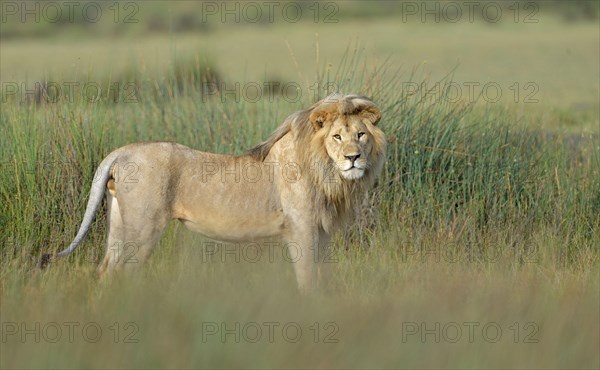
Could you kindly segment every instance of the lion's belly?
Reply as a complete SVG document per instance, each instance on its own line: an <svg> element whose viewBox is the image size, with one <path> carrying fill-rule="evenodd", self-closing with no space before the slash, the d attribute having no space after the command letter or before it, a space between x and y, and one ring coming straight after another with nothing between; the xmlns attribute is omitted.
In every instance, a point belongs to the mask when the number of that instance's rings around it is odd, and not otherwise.
<svg viewBox="0 0 600 370"><path fill-rule="evenodd" d="M231 242L249 241L271 237L280 235L283 227L283 217L276 214L267 214L257 215L252 218L238 217L228 212L221 212L215 215L197 215L187 218L180 219L189 230L197 232L214 239Z"/></svg>

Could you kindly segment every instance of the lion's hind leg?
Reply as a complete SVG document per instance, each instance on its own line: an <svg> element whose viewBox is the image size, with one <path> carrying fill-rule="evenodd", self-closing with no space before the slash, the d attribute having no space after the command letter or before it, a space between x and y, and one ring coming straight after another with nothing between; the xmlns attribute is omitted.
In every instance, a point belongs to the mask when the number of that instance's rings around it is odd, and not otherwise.
<svg viewBox="0 0 600 370"><path fill-rule="evenodd" d="M138 206L124 208L115 196L110 193L107 196L108 212L107 243L105 256L98 268L98 273L102 276L109 274L114 271L127 270L140 266L148 258L161 236L169 220L160 214L160 210L153 211L146 209L142 209Z"/></svg>
<svg viewBox="0 0 600 370"><path fill-rule="evenodd" d="M109 273L117 269L119 262L119 258L123 253L120 246L121 242L124 240L123 223L118 202L116 198L109 192L107 192L107 244L104 258L97 270L100 276L104 276L105 273Z"/></svg>

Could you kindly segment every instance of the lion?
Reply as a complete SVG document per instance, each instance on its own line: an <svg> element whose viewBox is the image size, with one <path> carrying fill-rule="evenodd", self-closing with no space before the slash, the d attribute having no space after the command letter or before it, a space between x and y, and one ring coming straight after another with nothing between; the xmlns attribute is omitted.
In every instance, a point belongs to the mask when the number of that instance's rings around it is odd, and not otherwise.
<svg viewBox="0 0 600 370"><path fill-rule="evenodd" d="M292 114L265 141L239 156L201 152L176 143L160 142L130 144L115 150L103 159L96 171L83 221L72 243L64 250L54 255L45 255L46 262L72 254L88 232L105 194L107 199L107 242L105 255L97 270L100 276L136 265L127 262L128 248L135 246L135 259L140 263L148 258L169 222L177 218L189 229L213 239L229 242L252 241L276 237L297 248L294 269L299 289L304 292L314 289L321 280L332 234L348 223L354 207L372 185L382 170L385 157L385 137L378 125L382 113L368 97L335 93L317 102L309 108Z"/></svg>

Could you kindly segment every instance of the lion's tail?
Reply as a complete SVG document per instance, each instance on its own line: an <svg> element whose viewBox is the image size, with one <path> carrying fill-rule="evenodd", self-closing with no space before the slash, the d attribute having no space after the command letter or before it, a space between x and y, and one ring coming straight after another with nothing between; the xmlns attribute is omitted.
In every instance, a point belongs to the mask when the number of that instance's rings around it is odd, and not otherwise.
<svg viewBox="0 0 600 370"><path fill-rule="evenodd" d="M114 151L107 156L100 164L95 173L92 183L89 199L83 219L82 223L74 239L67 248L53 255L47 254L42 255L39 265L42 268L54 259L67 256L74 252L74 251L82 241L88 232L95 217L97 211L101 204L105 191L107 182L111 176L111 170L113 165L118 158L120 153L118 151Z"/></svg>

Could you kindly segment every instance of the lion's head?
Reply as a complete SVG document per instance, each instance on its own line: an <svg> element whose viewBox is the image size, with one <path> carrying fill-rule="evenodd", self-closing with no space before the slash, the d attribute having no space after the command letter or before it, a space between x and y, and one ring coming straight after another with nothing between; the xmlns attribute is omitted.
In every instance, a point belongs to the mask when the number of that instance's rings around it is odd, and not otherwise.
<svg viewBox="0 0 600 370"><path fill-rule="evenodd" d="M311 144L313 150L322 155L321 160L327 160L323 155L323 149L343 180L357 180L362 178L366 172L379 172L383 159L385 144L383 134L377 125L381 117L381 112L370 100L364 97L355 95L345 96L335 94L324 99L314 106L309 116L310 122L313 130Z"/></svg>
<svg viewBox="0 0 600 370"><path fill-rule="evenodd" d="M251 149L248 153L258 160L264 160L275 143L291 131L294 135L298 157L303 160L302 169L321 169L325 171L313 171L314 183L319 187L323 185L326 177L332 180L331 175L345 181L337 182L341 186L348 182L356 182L372 184L375 178L381 171L385 157L385 138L383 133L377 126L381 117L381 112L373 102L366 97L357 95L344 95L335 93L319 101L309 108L290 115L285 121L266 141Z"/></svg>

